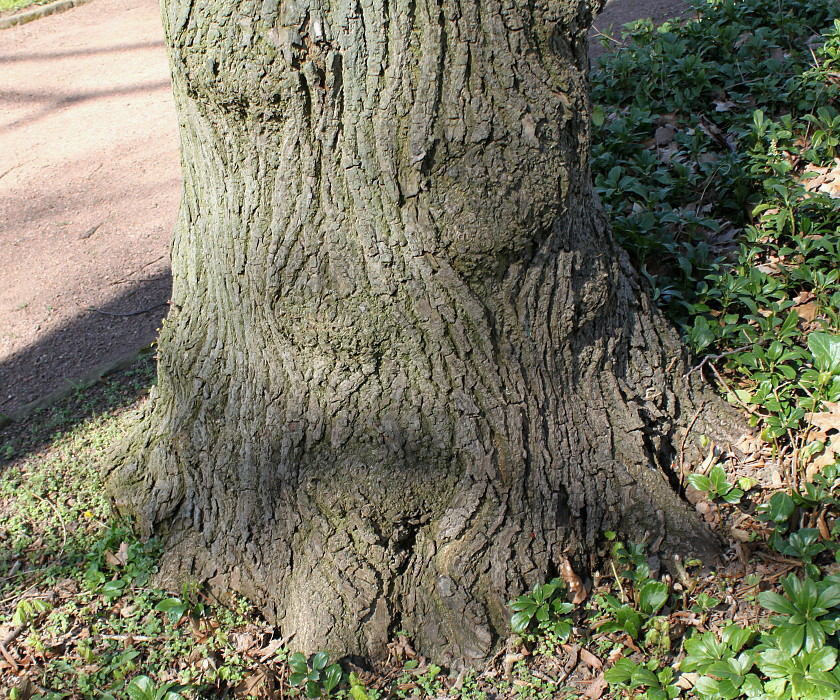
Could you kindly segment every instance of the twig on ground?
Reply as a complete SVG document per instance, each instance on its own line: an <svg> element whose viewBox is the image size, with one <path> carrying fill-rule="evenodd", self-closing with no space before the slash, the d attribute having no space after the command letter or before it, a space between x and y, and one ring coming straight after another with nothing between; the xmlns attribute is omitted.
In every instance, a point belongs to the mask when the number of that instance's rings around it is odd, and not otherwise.
<svg viewBox="0 0 840 700"><path fill-rule="evenodd" d="M84 307L88 310L97 312L104 315L119 317L127 317L144 314L160 307L169 305L169 301L165 301L154 305L145 309L129 312L113 312L93 307Z"/></svg>
<svg viewBox="0 0 840 700"><path fill-rule="evenodd" d="M688 438L695 423L699 417L706 403L704 400L695 413L686 429L686 431L682 438L679 450L679 482L681 489L684 484L685 449Z"/></svg>
<svg viewBox="0 0 840 700"><path fill-rule="evenodd" d="M0 642L0 646L6 647L10 644L23 632L27 625L17 625L11 632L7 634L5 638Z"/></svg>
<svg viewBox="0 0 840 700"><path fill-rule="evenodd" d="M9 652L4 644L0 643L0 653L11 666L13 671L17 672L20 667L14 658Z"/></svg>
<svg viewBox="0 0 840 700"><path fill-rule="evenodd" d="M59 552L59 557L64 551L68 537L68 533L64 519L56 504L48 498L38 494L29 489L25 489L29 494L39 500L50 505L53 509L58 519L63 531L63 540Z"/></svg>
<svg viewBox="0 0 840 700"><path fill-rule="evenodd" d="M20 163L9 168L0 174L0 179L1 179L14 170L21 167L26 164L32 161L30 159L29 161L25 161L22 163Z"/></svg>
<svg viewBox="0 0 840 700"><path fill-rule="evenodd" d="M147 280L132 280L131 277L135 274L141 271L166 257L165 255L162 255L157 258L141 266L120 280L111 283L110 286L112 286L129 282L145 281Z"/></svg>
<svg viewBox="0 0 840 700"><path fill-rule="evenodd" d="M689 370L684 376L687 377L696 371L701 370L704 366L710 362L714 362L730 355L747 350L753 347L757 343L752 343L715 355L708 355L697 365Z"/></svg>
<svg viewBox="0 0 840 700"><path fill-rule="evenodd" d="M593 25L592 29L597 37L606 39L620 46L624 45L624 41L614 38L614 37L603 32L599 29Z"/></svg>
<svg viewBox="0 0 840 700"><path fill-rule="evenodd" d="M755 409L750 408L749 406L742 401L732 389L726 379L724 378L713 364L709 364L718 380L734 398L737 403L745 410L752 415Z"/></svg>
<svg viewBox="0 0 840 700"><path fill-rule="evenodd" d="M12 667L15 672L20 669L19 665L6 647L13 642L24 630L28 626L24 624L15 627L0 643L0 653Z"/></svg>
<svg viewBox="0 0 840 700"><path fill-rule="evenodd" d="M87 230L82 234L78 237L82 240L86 239L92 236L105 222L99 222Z"/></svg>

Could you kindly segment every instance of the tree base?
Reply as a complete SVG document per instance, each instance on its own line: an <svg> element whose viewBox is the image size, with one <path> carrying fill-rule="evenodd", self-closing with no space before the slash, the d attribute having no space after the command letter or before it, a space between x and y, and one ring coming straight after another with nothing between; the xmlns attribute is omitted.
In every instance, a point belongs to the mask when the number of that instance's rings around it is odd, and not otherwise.
<svg viewBox="0 0 840 700"><path fill-rule="evenodd" d="M402 365L385 363L318 407L319 415L279 409L276 400L255 407L252 394L245 412L230 414L232 383L222 403L201 391L186 404L175 399L165 352L161 359L161 386L154 392L139 427L116 460L108 482L118 510L134 517L143 533L167 537L157 583L175 587L185 580L197 580L220 592L234 591L250 598L300 651L384 658L388 639L405 630L419 651L442 663L482 664L508 630L508 601L555 574L566 557L581 571L597 566L596 546L604 530L616 530L631 541L648 540L651 551L714 562L720 547L713 535L675 491L683 479L676 465L700 460L700 434L726 445L739 437L740 420L698 381L687 377L683 351L676 336L635 286L624 284L626 326L620 333L562 349L551 367L535 370L526 383L553 389L529 398L515 382L516 401L509 386L495 393L495 406L488 401L487 383L472 395L450 389L427 416L416 409L428 390L421 386L413 396ZM235 366L219 365L220 376L236 376ZM403 386L401 403L395 404L392 386ZM506 351L521 354L523 347L510 343ZM451 363L438 376L453 376Z"/></svg>

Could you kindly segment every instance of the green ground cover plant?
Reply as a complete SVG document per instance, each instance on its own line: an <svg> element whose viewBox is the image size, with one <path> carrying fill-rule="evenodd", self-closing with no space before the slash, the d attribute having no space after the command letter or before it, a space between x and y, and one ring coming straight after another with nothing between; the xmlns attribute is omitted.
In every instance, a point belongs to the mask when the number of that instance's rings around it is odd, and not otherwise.
<svg viewBox="0 0 840 700"><path fill-rule="evenodd" d="M322 653L306 657L262 622L243 600L210 600L198 585L165 592L152 585L160 543L136 539L126 524L113 519L99 487L98 466L126 428L153 375L148 361L0 433L0 668L8 697L169 699L218 697L453 698L723 698L840 699L840 270L840 110L840 6L833 0L708 0L696 4L694 17L656 27L647 21L635 24L592 75L595 185L624 247L649 284L651 296L680 329L701 371L756 428L736 446L706 444L707 459L682 470L687 496L728 547L716 572L691 561L663 561L655 532L635 543L604 532L601 555L608 565L582 582L568 562L510 604L512 636L488 668L469 672L446 668L422 658L398 632L387 663L374 669Z"/></svg>
<svg viewBox="0 0 840 700"><path fill-rule="evenodd" d="M0 14L6 13L10 13L22 10L32 6L46 4L53 0L0 0Z"/></svg>
<svg viewBox="0 0 840 700"><path fill-rule="evenodd" d="M716 363L720 381L730 378L729 400L750 410L765 439L791 441L822 402L840 400L840 338L836 337L840 304L837 187L833 177L840 119L836 107L839 27L835 2L815 0L797 3L754 0L750 2L710 2L697 7L700 19L656 28L649 22L637 23L625 48L609 57L592 82L592 93L595 109L593 164L595 182L619 238L651 285L653 297L683 331L686 342L709 365Z"/></svg>

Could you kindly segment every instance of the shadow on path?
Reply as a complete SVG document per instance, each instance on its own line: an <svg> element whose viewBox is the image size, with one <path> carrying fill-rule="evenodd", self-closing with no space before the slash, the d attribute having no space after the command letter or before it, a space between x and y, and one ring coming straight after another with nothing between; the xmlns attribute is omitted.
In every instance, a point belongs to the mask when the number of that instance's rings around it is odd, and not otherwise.
<svg viewBox="0 0 840 700"><path fill-rule="evenodd" d="M153 41L131 44L122 44L109 47L88 48L69 51L65 51L33 53L28 53L23 55L5 54L0 54L0 63L61 59L70 57L87 56L113 52L121 52L150 49L163 49L165 45L163 41Z"/></svg>
<svg viewBox="0 0 840 700"><path fill-rule="evenodd" d="M124 357L126 347L139 349L152 343L167 311L171 285L171 279L168 270L163 274L126 285L125 289L98 310L80 309L71 320L55 330L40 335L35 343L0 362L0 412L12 417L33 402L60 391L70 389L87 375L95 374L105 366ZM85 371L92 366L96 368L91 372Z"/></svg>
<svg viewBox="0 0 840 700"><path fill-rule="evenodd" d="M171 91L171 83L167 80L150 83L146 83L96 91L83 92L69 95L59 93L0 90L0 107L5 102L11 104L24 102L39 103L47 103L26 116L4 124L0 124L0 131L17 127L24 123L31 123L46 118L52 114L68 107L78 105L93 100L137 93L145 94L156 91Z"/></svg>

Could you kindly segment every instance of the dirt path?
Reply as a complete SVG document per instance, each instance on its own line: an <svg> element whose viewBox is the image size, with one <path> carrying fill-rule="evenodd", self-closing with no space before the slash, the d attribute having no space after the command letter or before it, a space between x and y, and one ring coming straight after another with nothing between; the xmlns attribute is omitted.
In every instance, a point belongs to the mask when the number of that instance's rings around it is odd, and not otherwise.
<svg viewBox="0 0 840 700"><path fill-rule="evenodd" d="M0 287L0 412L7 414L98 366L152 341L168 296L168 243L178 204L180 181L175 120L157 0L98 0L65 13L0 32L0 255L3 283ZM153 311L132 316L110 316L88 308L116 313L142 310L157 305Z"/></svg>
<svg viewBox="0 0 840 700"><path fill-rule="evenodd" d="M176 128L157 0L96 0L89 4L29 24L0 31L0 267L0 413L8 415L91 371L153 341L169 292L168 244L180 193ZM611 0L595 26L608 35L633 19L650 16L660 21L683 11L683 0Z"/></svg>

